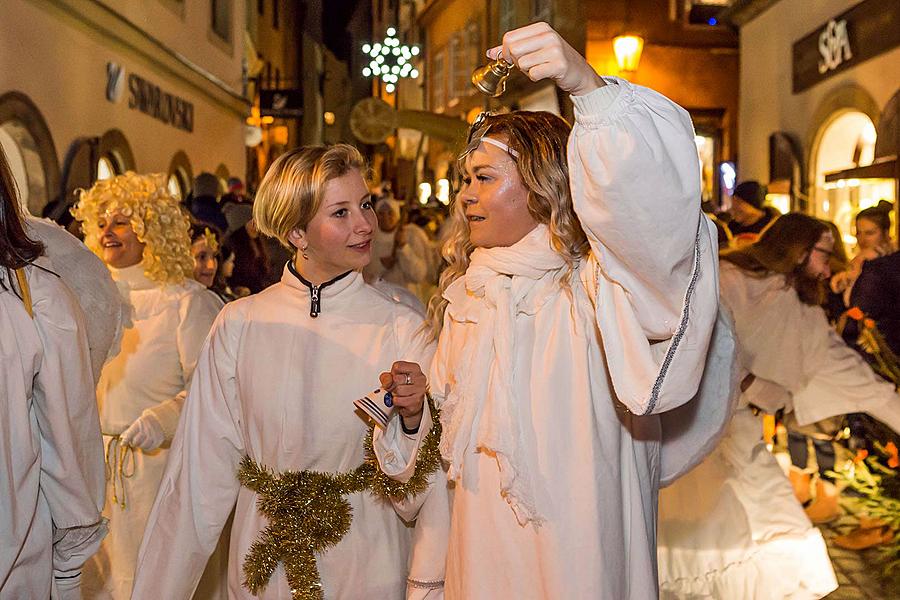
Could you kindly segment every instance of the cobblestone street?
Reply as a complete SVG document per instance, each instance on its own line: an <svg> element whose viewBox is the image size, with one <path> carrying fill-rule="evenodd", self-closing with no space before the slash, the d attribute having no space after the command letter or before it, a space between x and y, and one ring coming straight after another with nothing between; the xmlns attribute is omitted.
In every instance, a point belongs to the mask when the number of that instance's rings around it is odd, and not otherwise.
<svg viewBox="0 0 900 600"><path fill-rule="evenodd" d="M888 598L900 598L900 589L890 589L882 582L881 571L878 549L874 548L862 551L849 550L836 546L832 540L839 533L827 523L819 527L826 542L839 585L838 589L826 597L830 600L884 600Z"/></svg>

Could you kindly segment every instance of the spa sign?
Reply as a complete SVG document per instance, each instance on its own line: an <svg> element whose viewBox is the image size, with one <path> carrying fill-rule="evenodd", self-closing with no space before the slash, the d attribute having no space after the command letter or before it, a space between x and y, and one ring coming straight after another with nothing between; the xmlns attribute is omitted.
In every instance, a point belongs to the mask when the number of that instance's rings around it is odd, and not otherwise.
<svg viewBox="0 0 900 600"><path fill-rule="evenodd" d="M166 124L187 132L193 132L194 116L194 107L191 102L163 90L157 85L131 72L126 78L124 68L116 63L110 62L107 66L107 83L106 96L109 101L115 103L120 100L127 85L128 95L128 107L139 111Z"/></svg>
<svg viewBox="0 0 900 600"><path fill-rule="evenodd" d="M793 44L792 58L793 92L799 93L832 76L900 45L900 1L866 0L832 19Z"/></svg>

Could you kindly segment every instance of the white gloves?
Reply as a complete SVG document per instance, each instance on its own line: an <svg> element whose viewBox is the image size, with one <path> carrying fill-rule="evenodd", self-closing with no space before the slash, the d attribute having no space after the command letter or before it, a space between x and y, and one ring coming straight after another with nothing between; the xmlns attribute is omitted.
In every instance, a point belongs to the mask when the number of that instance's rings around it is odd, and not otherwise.
<svg viewBox="0 0 900 600"><path fill-rule="evenodd" d="M122 442L131 446L147 451L152 451L159 447L166 439L165 433L162 425L155 415L145 410L140 417L133 422L121 435Z"/></svg>

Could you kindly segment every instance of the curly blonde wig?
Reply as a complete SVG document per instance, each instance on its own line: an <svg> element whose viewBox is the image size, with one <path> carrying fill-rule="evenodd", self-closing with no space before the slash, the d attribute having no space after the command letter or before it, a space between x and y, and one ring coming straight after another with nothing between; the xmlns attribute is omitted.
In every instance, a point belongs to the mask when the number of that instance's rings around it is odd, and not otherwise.
<svg viewBox="0 0 900 600"><path fill-rule="evenodd" d="M589 253L589 243L574 210L570 191L567 157L567 142L571 128L562 118L547 112L516 111L508 114L486 115L476 131L472 132L468 146L458 159L456 168L459 173L464 173L465 160L481 143L483 137L497 138L507 144L513 152L517 170L527 191L527 209L535 221L548 226L551 244L565 261L567 271L561 285L568 291L572 274L582 258ZM449 265L440 276L439 291L429 303L428 314L433 337L437 338L442 327L447 303L442 294L456 279L465 274L474 248L471 242L463 203L456 196L451 207L450 232L442 250L442 255Z"/></svg>
<svg viewBox="0 0 900 600"><path fill-rule="evenodd" d="M81 222L85 237L85 244L96 254L102 257L100 219L116 211L128 218L139 241L145 244L142 261L145 275L151 280L160 284L177 284L192 276L194 263L191 255L190 224L189 217L181 207L177 199L169 194L164 174L152 174L142 175L129 171L124 174L95 183L88 191L80 190L78 203L72 208L72 214Z"/></svg>

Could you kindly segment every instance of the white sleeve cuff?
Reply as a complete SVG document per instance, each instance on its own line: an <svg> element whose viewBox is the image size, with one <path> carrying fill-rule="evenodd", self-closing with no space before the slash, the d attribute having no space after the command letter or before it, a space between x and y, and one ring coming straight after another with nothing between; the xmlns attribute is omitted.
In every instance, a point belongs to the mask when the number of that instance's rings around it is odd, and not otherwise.
<svg viewBox="0 0 900 600"><path fill-rule="evenodd" d="M611 111L628 84L623 80L610 77L603 77L607 85L581 96L570 96L575 108L575 116L577 121L582 121L586 118L590 120L605 116Z"/></svg>
<svg viewBox="0 0 900 600"><path fill-rule="evenodd" d="M381 469L387 476L402 483L407 482L415 472L418 451L425 437L431 429L432 423L429 407L426 401L420 425L417 434L406 434L402 429L402 422L399 412L395 414L388 423L387 429L383 431L376 426L373 436L373 448Z"/></svg>

